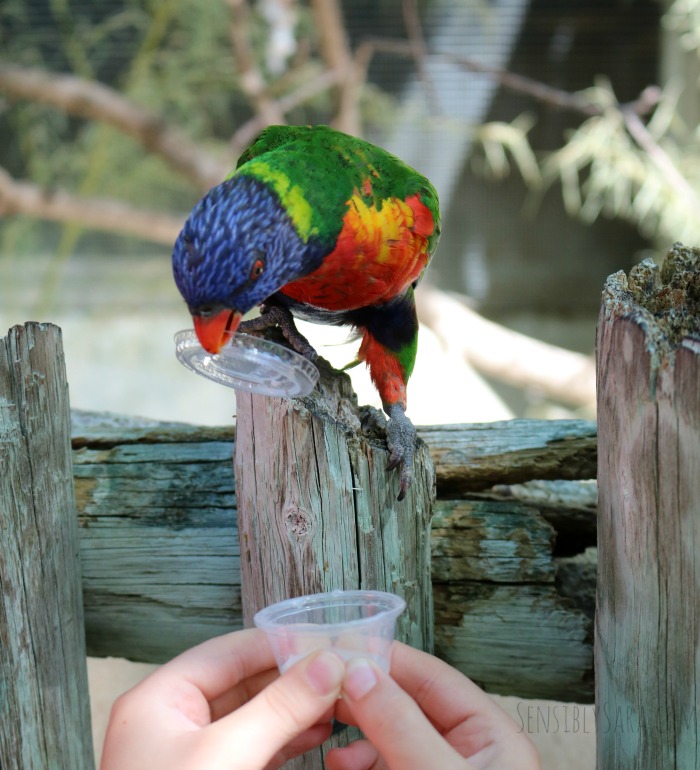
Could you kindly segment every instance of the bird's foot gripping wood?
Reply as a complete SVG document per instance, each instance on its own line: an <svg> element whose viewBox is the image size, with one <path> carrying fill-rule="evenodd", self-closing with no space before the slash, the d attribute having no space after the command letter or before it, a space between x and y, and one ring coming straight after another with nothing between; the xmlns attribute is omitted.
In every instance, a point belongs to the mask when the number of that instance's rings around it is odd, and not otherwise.
<svg viewBox="0 0 700 770"><path fill-rule="evenodd" d="M414 479L414 458L417 436L415 427L406 415L402 406L397 403L389 406L387 412L390 418L386 428L387 442L390 454L387 470L392 470L400 466L400 490L397 500L403 500Z"/></svg>
<svg viewBox="0 0 700 770"><path fill-rule="evenodd" d="M277 325L293 349L314 363L319 355L308 341L296 328L292 314L289 310L278 305L264 303L260 306L261 316L240 323L239 331L245 333L254 333Z"/></svg>

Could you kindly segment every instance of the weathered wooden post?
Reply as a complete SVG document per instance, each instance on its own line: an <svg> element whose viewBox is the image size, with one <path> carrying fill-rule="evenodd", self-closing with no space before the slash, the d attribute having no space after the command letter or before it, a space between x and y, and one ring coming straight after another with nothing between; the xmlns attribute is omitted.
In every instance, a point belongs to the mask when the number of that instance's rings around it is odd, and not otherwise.
<svg viewBox="0 0 700 770"><path fill-rule="evenodd" d="M674 245L660 270L648 260L633 269L628 278L621 272L609 277L605 287L597 337L599 468L598 578L595 650L596 682L597 770L694 770L700 766L700 437L700 251Z"/></svg>
<svg viewBox="0 0 700 770"><path fill-rule="evenodd" d="M0 767L6 770L91 770L94 766L89 708L76 511L71 460L70 413L60 330L53 325L31 323L12 328L7 337L0 340Z"/></svg>
<svg viewBox="0 0 700 770"><path fill-rule="evenodd" d="M387 474L388 452L380 441L372 442L362 435L361 422L349 379L320 362L321 383L308 398L290 400L237 393L237 417L235 462L244 621L249 625L255 611L270 603L302 594L339 589L375 589L392 591L406 597L407 609L397 625L399 637L417 647L432 650L433 632L429 529L435 483L433 466L426 446L421 442L416 454L416 478L403 501L397 502L398 485L397 474ZM297 768L323 768L320 751L288 764Z"/></svg>

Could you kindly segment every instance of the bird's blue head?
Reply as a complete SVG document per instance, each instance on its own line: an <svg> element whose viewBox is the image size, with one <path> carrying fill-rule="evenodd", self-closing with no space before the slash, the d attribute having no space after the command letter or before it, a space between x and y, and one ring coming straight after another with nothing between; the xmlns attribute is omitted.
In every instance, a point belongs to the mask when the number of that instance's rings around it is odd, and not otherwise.
<svg viewBox="0 0 700 770"><path fill-rule="evenodd" d="M175 282L192 315L196 332L202 346L211 353L217 353L226 341L228 333L235 331L243 315L291 281L315 269L319 261L312 256L313 246L302 240L275 192L258 179L238 174L212 189L196 204L175 243L172 260Z"/></svg>

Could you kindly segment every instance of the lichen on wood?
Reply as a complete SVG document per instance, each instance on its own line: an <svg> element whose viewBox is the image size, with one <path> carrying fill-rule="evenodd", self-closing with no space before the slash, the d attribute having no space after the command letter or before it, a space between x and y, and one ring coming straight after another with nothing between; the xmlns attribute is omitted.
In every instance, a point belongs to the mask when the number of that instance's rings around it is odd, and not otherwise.
<svg viewBox="0 0 700 770"><path fill-rule="evenodd" d="M644 333L644 347L651 357L652 390L656 385L656 375L664 362L672 368L675 359L671 354L689 338L695 337L700 338L700 248L689 248L677 243L667 252L661 267L650 259L645 260L631 269L628 277L622 270L607 278L603 294L601 320L603 324L613 319L631 319Z"/></svg>

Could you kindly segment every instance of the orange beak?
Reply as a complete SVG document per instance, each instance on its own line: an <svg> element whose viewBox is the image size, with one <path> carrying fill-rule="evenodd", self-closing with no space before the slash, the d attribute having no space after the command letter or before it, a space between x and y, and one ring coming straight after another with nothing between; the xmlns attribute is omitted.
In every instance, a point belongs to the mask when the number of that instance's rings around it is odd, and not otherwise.
<svg viewBox="0 0 700 770"><path fill-rule="evenodd" d="M200 343L205 350L212 354L218 354L221 349L238 327L242 318L242 314L229 309L225 309L213 315L207 316L194 315L193 320L195 332Z"/></svg>

